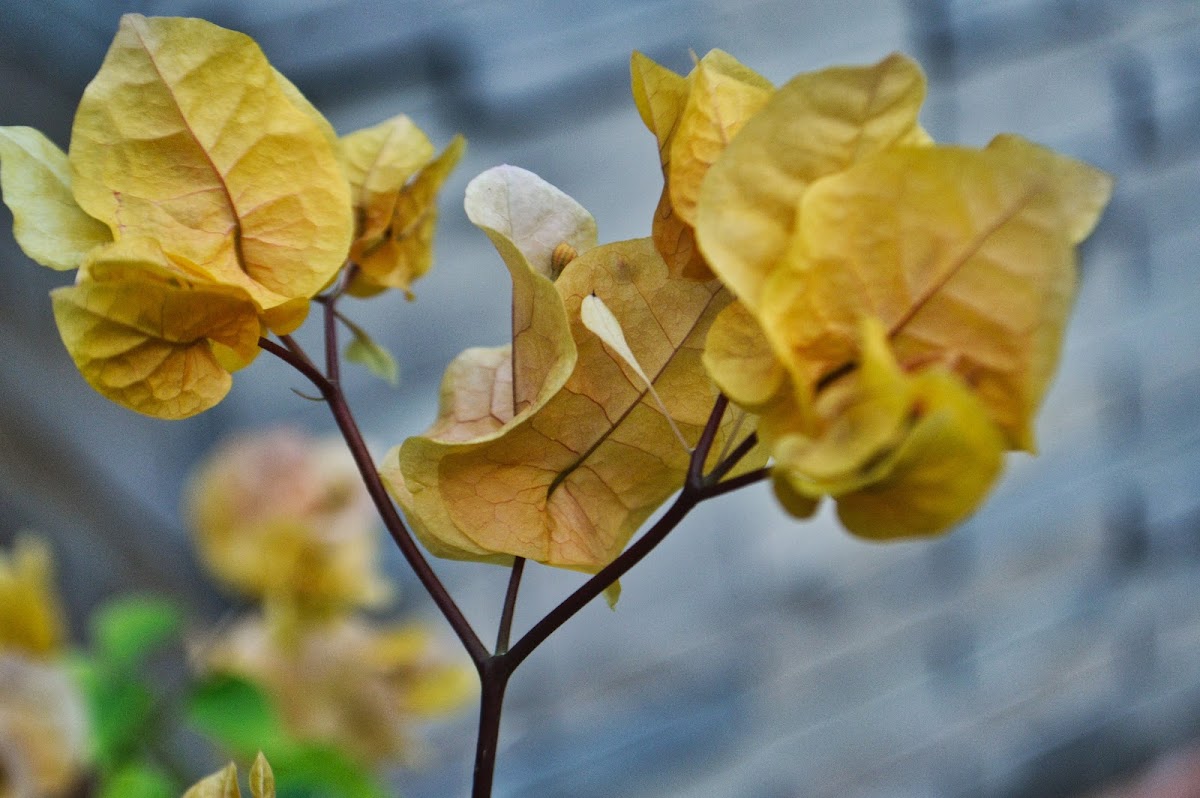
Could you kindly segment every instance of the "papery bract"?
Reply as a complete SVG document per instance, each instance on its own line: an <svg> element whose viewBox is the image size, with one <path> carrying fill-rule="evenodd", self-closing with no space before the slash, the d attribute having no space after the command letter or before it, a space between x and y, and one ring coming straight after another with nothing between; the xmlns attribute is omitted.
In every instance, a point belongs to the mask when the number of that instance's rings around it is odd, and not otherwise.
<svg viewBox="0 0 1200 798"><path fill-rule="evenodd" d="M144 239L125 239L91 253L76 284L52 291L54 313L64 344L83 376L99 393L133 410L164 419L186 418L213 406L225 396L231 385L230 371L254 360L261 327L257 309L243 290L189 277L178 265L168 259L155 242Z"/></svg>
<svg viewBox="0 0 1200 798"><path fill-rule="evenodd" d="M125 15L101 68L81 98L72 132L70 156L76 201L92 216L107 223L117 238L132 236L153 238L169 253L185 259L212 281L244 289L263 310L318 292L344 263L352 234L349 186L326 134L305 109L296 107L257 45L248 37L201 20Z"/></svg>
<svg viewBox="0 0 1200 798"><path fill-rule="evenodd" d="M915 61L895 54L869 67L836 67L797 76L781 87L746 125L706 175L696 210L697 238L713 269L738 298L716 321L705 352L705 363L720 387L733 401L754 410L780 398L784 370L756 315L767 278L781 262L792 237L801 198L811 182L844 169L863 157L894 147L922 147L931 142L916 120L925 95L925 80Z"/></svg>
<svg viewBox="0 0 1200 798"><path fill-rule="evenodd" d="M411 284L430 269L433 256L433 239L437 218L437 194L465 151L465 140L457 135L439 156L423 164L406 183L398 178L412 165L413 153L408 149L391 147L394 143L386 136L382 138L373 130L347 136L346 149L360 159L364 152L373 152L380 161L358 178L357 167L350 167L352 181L358 180L359 208L362 228L351 250L351 258L358 268L349 286L350 294L368 296L390 287L402 290L412 299ZM394 120L385 131L400 129L397 134L410 148L423 149L418 130L410 130L406 124Z"/></svg>
<svg viewBox="0 0 1200 798"><path fill-rule="evenodd" d="M952 147L892 150L813 184L800 203L796 233L776 272L768 279L759 315L801 385L815 386L822 376L856 359L856 329L864 317L880 318L901 363L946 362L972 386L1015 448L1033 449L1032 418L1056 365L1075 283L1075 245L1092 229L1108 196L1109 179L1099 171L1011 136L981 151Z"/></svg>
<svg viewBox="0 0 1200 798"><path fill-rule="evenodd" d="M981 502L1000 470L1004 439L983 404L959 377L938 363L910 375L896 362L881 322L870 318L863 323L860 366L820 393L816 411L820 426L816 435L785 434L772 446L776 493L790 513L806 516L822 496L836 498L839 516L848 530L865 537L886 538L937 533L964 519Z"/></svg>
<svg viewBox="0 0 1200 798"><path fill-rule="evenodd" d="M700 280L711 279L712 274L696 249L693 230L701 184L710 166L741 127L767 101L773 90L771 83L723 51L713 50L700 59L691 73L684 78L635 51L631 61L633 95L643 122L657 137L665 186L653 222L653 241L673 274Z"/></svg>
<svg viewBox="0 0 1200 798"><path fill-rule="evenodd" d="M39 539L27 535L18 538L10 555L0 552L0 652L14 652L24 657L46 659L60 653L64 635L64 619L57 592L53 583L53 564L49 548Z"/></svg>
<svg viewBox="0 0 1200 798"><path fill-rule="evenodd" d="M288 334L304 322L311 296L331 282L348 257L353 229L349 183L342 167L340 144L330 125L287 79L273 69L251 38L198 19L150 18L126 14L101 69L85 91L75 118L69 157L31 128L0 128L0 175L6 203L13 208L17 241L34 260L57 269L82 268L74 286L54 291L55 316L66 347L89 383L107 397L130 408L159 418L184 418L216 405L231 387L230 373L254 360L260 333Z"/></svg>
<svg viewBox="0 0 1200 798"><path fill-rule="evenodd" d="M715 272L742 302L756 308L766 273L775 267L790 242L801 195L814 180L841 170L874 153L894 147L928 145L929 138L916 121L925 93L925 80L918 66L909 58L895 54L870 67L836 67L797 76L781 87L745 125L707 174L697 206L697 235L702 251Z"/></svg>
<svg viewBox="0 0 1200 798"><path fill-rule="evenodd" d="M569 322L552 337L535 343L573 342L578 355L573 370L550 367L533 403L514 415L511 400L498 406L490 432L466 438L453 414L483 387L485 396L496 395L480 371L479 350L470 351L448 369L441 416L433 437L412 438L385 460L385 475L413 494L406 505L434 551L473 558L496 553L513 554L556 565L596 568L611 559L654 507L679 487L688 459L640 381L578 319L580 302L595 290L621 318L643 367L654 378L671 381L661 392L679 421L695 433L703 422L713 395L698 363L700 336L691 334L720 306L713 289L702 284L672 285L648 240L597 247L573 261L554 286L553 305ZM482 364L498 388L514 368L510 352L498 353L498 364ZM474 413L460 420L473 428Z"/></svg>
<svg viewBox="0 0 1200 798"><path fill-rule="evenodd" d="M366 247L381 239L393 219L399 194L412 177L433 159L435 150L428 137L405 115L401 114L377 125L348 134L341 139L341 147L357 216L355 247Z"/></svg>
<svg viewBox="0 0 1200 798"><path fill-rule="evenodd" d="M91 249L112 241L112 235L107 226L85 213L77 204L72 193L70 169L66 155L38 131L27 127L0 127L0 183L3 187L5 202L13 213L14 237L26 255L40 264L59 270L76 269Z"/></svg>
<svg viewBox="0 0 1200 798"><path fill-rule="evenodd" d="M1009 135L980 150L934 145L916 122L925 82L913 61L892 55L874 66L835 68L797 77L781 88L747 124L707 172L697 205L696 236L710 267L740 299L717 317L706 344L705 365L729 398L760 415L759 432L775 457L775 490L790 513L806 516L823 494L834 497L849 530L875 538L942 532L975 509L998 474L1003 448L1033 448L1032 419L1056 364L1075 282L1074 247L1090 232L1109 196L1111 182L1102 172Z"/></svg>
<svg viewBox="0 0 1200 798"><path fill-rule="evenodd" d="M482 175L468 189L468 215L490 235L508 265L514 284L514 343L509 347L467 350L446 370L439 419L427 434L410 439L387 456L382 471L424 543L438 555L503 562L515 555L558 566L594 571L612 559L651 512L682 484L689 458L642 382L625 361L585 327L579 315L582 300L595 292L618 318L636 358L652 380L675 420L693 439L705 421L716 394L699 361L700 345L710 320L728 300L718 285L673 277L649 240L620 242L583 250L552 283L548 275L556 238L570 241L573 229L590 238L594 226L573 201L507 166Z"/></svg>
<svg viewBox="0 0 1200 798"><path fill-rule="evenodd" d="M238 783L236 765L231 762L222 769L206 777L188 789L182 798L241 798L241 792ZM260 752L256 757L249 774L249 785L252 798L276 798L274 774L264 755Z"/></svg>
<svg viewBox="0 0 1200 798"><path fill-rule="evenodd" d="M510 166L499 166L476 177L467 187L465 206L468 218L488 236L507 266L512 282L511 405L503 414L510 417L531 405L547 385L568 376L577 356L572 337L563 334L568 325L566 312L552 283L560 275L555 271L554 252L564 244L577 256L594 248L598 242L595 218L575 200L529 171Z"/></svg>

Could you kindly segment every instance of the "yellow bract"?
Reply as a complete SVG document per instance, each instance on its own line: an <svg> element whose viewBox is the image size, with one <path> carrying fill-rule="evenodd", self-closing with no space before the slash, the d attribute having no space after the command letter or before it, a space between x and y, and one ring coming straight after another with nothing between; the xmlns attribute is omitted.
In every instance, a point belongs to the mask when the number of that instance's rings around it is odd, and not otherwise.
<svg viewBox="0 0 1200 798"><path fill-rule="evenodd" d="M381 238L392 221L399 193L413 176L432 160L435 152L433 145L425 134L406 115L399 115L375 126L354 132L342 138L341 147L352 194L352 200L358 216L356 246L367 246Z"/></svg>
<svg viewBox="0 0 1200 798"><path fill-rule="evenodd" d="M883 326L871 319L865 323L860 368L823 390L816 407L821 427L815 436L783 435L774 447L776 490L790 510L800 496L814 501L827 494L837 500L839 515L849 531L868 537L883 538L936 533L958 522L978 505L1000 471L1003 440L982 404L960 379L940 365L910 375L894 360Z"/></svg>
<svg viewBox="0 0 1200 798"><path fill-rule="evenodd" d="M322 129L305 110L295 106L257 45L248 37L201 20L157 18L126 15L98 74L84 92L73 125L70 153L76 201L90 215L107 223L116 237L148 237L159 241L165 250L190 262L212 281L242 288L264 309L317 293L345 261L352 233L348 182Z"/></svg>
<svg viewBox="0 0 1200 798"><path fill-rule="evenodd" d="M0 653L0 748L0 796L15 798L30 796L53 798L75 794L87 764L90 753L88 706L69 668L62 663L31 659L13 650Z"/></svg>
<svg viewBox="0 0 1200 798"><path fill-rule="evenodd" d="M237 766L231 762L226 767L206 777L188 789L182 798L242 798L237 779ZM250 791L253 798L276 798L274 774L264 755L260 752L256 757L249 774Z"/></svg>
<svg viewBox="0 0 1200 798"><path fill-rule="evenodd" d="M594 570L610 561L655 507L680 487L689 459L637 376L581 323L580 302L595 290L622 322L638 358L687 435L696 436L714 397L697 357L704 327L723 303L714 286L670 278L648 239L600 246L575 259L557 281L551 307L569 323L538 343L542 352L557 344L563 356L549 368L533 403L516 413L503 387L512 377L511 351L468 350L447 372L439 421L430 435L411 439L388 456L383 470L431 549L446 556L487 559L512 554L556 565ZM469 437L459 428L478 430L477 397L499 397L501 402L486 402L492 429ZM572 365L570 343L577 354Z"/></svg>
<svg viewBox="0 0 1200 798"><path fill-rule="evenodd" d="M168 259L155 242L147 239L125 239L92 252L81 271L81 279L73 286L56 289L51 294L56 321L67 349L85 379L102 395L138 412L164 419L186 418L218 403L231 386L230 369L250 363L256 355L261 325L256 307L243 290L189 277L184 270Z"/></svg>
<svg viewBox="0 0 1200 798"><path fill-rule="evenodd" d="M836 498L843 523L855 533L880 538L939 533L976 508L995 478L1004 448L1033 448L1033 417L1054 371L1075 284L1075 246L1091 231L1108 199L1112 181L1099 171L1013 136L1001 136L983 150L934 145L916 122L925 82L915 63L895 54L870 67L835 68L796 77L775 93L712 164L701 186L694 225L700 249L710 267L739 299L715 321L703 356L711 375L732 400L761 415L759 431L774 455L776 492L789 512L806 516L824 494Z"/></svg>
<svg viewBox="0 0 1200 798"><path fill-rule="evenodd" d="M490 236L507 263L514 285L514 343L503 348L466 350L448 369L443 382L439 419L425 435L410 439L387 455L382 471L424 543L441 556L505 562L515 555L558 566L594 571L612 559L651 512L682 484L689 458L642 381L622 357L586 328L580 316L582 301L594 293L610 308L625 333L633 353L683 432L694 441L716 395L699 361L700 347L709 323L729 297L715 285L671 276L648 238L588 248L594 240L594 222L571 199L524 171L502 166L479 177L468 188L468 214ZM559 239L582 250L552 283L550 265Z"/></svg>
<svg viewBox="0 0 1200 798"><path fill-rule="evenodd" d="M1 175L6 202L14 208L16 238L32 259L57 269L81 268L75 285L52 292L55 315L65 345L87 381L103 395L134 410L163 419L185 418L215 405L230 390L230 372L253 361L264 327L287 333L307 315L307 300L334 277L348 253L352 225L348 184L331 141L329 126L271 66L250 38L200 20L125 15L100 72L85 91L76 116L69 159L36 132L21 128L0 128Z"/></svg>
<svg viewBox="0 0 1200 798"><path fill-rule="evenodd" d="M428 139L404 116L339 140L329 123L286 78L273 69L251 38L198 19L148 17L125 15L99 72L84 92L74 121L69 157L29 127L0 128L0 175L5 201L14 211L14 237L32 259L59 270L82 268L74 286L54 292L55 313L65 345L88 382L105 396L142 413L168 419L190 416L216 404L230 390L230 373L254 360L258 335L292 333L305 319L311 297L331 284L351 255L360 260L353 291L364 295L392 286L404 289L430 266L436 191L462 152L461 139L435 160ZM355 208L361 217L355 242Z"/></svg>
<svg viewBox="0 0 1200 798"><path fill-rule="evenodd" d="M113 239L106 225L86 214L77 204L72 194L70 171L66 155L37 130L25 127L0 127L0 182L3 186L5 202L11 210L14 218L14 237L25 253L36 262L57 270L76 269L90 250Z"/></svg>
<svg viewBox="0 0 1200 798"><path fill-rule="evenodd" d="M465 151L465 140L457 135L439 156L431 160L432 148L427 138L403 116L377 127L349 135L343 140L351 182L357 194L356 207L360 222L359 232L351 250L351 257L358 267L349 286L350 294L368 296L390 287L402 290L411 299L411 283L430 269L433 256L433 238L437 217L436 196Z"/></svg>
<svg viewBox="0 0 1200 798"><path fill-rule="evenodd" d="M555 272L554 254L564 243L578 255L594 248L598 242L595 219L575 200L529 171L510 166L501 166L489 170L473 179L466 189L465 208L469 219L487 234L508 268L512 282L511 401L506 412L507 417L527 409L547 386L556 389L556 377L566 378L575 362L576 354L573 338L562 333L568 326L566 312L553 284L561 272Z"/></svg>
<svg viewBox="0 0 1200 798"><path fill-rule="evenodd" d="M855 358L856 328L864 316L880 319L901 362L946 361L971 384L1015 448L1033 449L1032 418L1053 372L1075 285L1075 246L1092 227L1107 196L1108 179L1101 173L1014 137L980 151L949 147L901 149L881 154L813 185L800 203L797 230L761 304L760 318L803 385L815 385L820 377Z"/></svg>
<svg viewBox="0 0 1200 798"><path fill-rule="evenodd" d="M685 78L635 52L631 64L634 99L645 125L657 136L665 186L654 218L653 240L672 273L701 281L713 276L696 250L693 229L701 184L711 164L716 160L744 123L763 106L773 92L772 84L721 50L713 50L699 60L691 73Z"/></svg>
<svg viewBox="0 0 1200 798"><path fill-rule="evenodd" d="M909 58L895 54L870 67L838 67L797 76L780 88L745 126L708 173L697 207L697 239L710 266L741 301L753 308L758 305L767 273L775 267L791 240L800 198L812 181L841 170L870 155L895 146L923 146L930 141L916 120L925 95L925 80L918 66Z"/></svg>

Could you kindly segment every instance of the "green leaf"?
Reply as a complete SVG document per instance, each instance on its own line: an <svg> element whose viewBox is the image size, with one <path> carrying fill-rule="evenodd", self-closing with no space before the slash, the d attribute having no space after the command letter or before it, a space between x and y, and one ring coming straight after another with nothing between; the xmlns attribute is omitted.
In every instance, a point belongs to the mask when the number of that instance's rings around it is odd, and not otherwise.
<svg viewBox="0 0 1200 798"><path fill-rule="evenodd" d="M142 684L96 668L83 683L91 711L92 735L98 761L104 770L121 766L136 750L147 734L147 727L152 720L154 700L150 691Z"/></svg>
<svg viewBox="0 0 1200 798"><path fill-rule="evenodd" d="M186 717L194 727L239 755L249 757L261 749L273 759L272 751L288 741L278 712L270 698L257 684L243 678L226 674L216 674L197 684L187 701Z"/></svg>
<svg viewBox="0 0 1200 798"><path fill-rule="evenodd" d="M92 635L99 657L120 669L129 669L138 665L152 652L177 638L183 623L182 615L172 602L148 596L136 596L117 600L106 605L93 620Z"/></svg>
<svg viewBox="0 0 1200 798"><path fill-rule="evenodd" d="M104 780L99 793L99 798L175 798L179 793L178 787L161 771L151 766L140 763L134 763L121 768Z"/></svg>
<svg viewBox="0 0 1200 798"><path fill-rule="evenodd" d="M605 588L603 595L609 609L615 611L622 592L622 587L621 583L618 579Z"/></svg>
<svg viewBox="0 0 1200 798"><path fill-rule="evenodd" d="M299 743L267 754L274 767L278 798L297 798L311 796L323 798L385 798L386 793L367 767L356 762L343 752L332 746L309 743Z"/></svg>
<svg viewBox="0 0 1200 798"><path fill-rule="evenodd" d="M347 754L334 746L297 740L286 731L280 716L269 696L255 683L237 676L223 674L211 676L197 685L188 701L187 716L193 726L240 757L248 758L261 750L272 763L278 798L383 798L387 795L366 766L356 762Z"/></svg>
<svg viewBox="0 0 1200 798"><path fill-rule="evenodd" d="M397 363L391 354L383 347L371 338L365 330L339 313L338 317L352 333L354 337L346 346L344 353L346 359L364 366L377 376L394 385L398 383L399 373Z"/></svg>

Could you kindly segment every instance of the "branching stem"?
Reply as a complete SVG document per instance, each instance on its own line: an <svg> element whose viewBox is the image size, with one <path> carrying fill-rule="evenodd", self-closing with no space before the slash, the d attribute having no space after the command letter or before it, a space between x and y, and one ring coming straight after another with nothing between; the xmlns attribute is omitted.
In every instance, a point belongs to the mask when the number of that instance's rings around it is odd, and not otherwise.
<svg viewBox="0 0 1200 798"><path fill-rule="evenodd" d="M501 616L497 638L496 655L503 655L508 649L518 592L526 560L521 557L516 557L511 568L510 577Z"/></svg>
<svg viewBox="0 0 1200 798"><path fill-rule="evenodd" d="M655 549L698 503L766 478L770 469L762 468L725 480L725 476L755 447L758 438L752 433L726 456L723 451L713 469L705 475L705 467L729 403L725 395L719 395L691 457L683 488L669 508L642 536L531 627L511 648L509 644L525 559L514 559L499 625L495 653L489 653L419 549L387 493L340 387L337 342L337 302L345 288L341 283L334 291L317 299L323 305L326 372L322 373L294 340L282 335L283 346L264 338L259 346L293 366L313 383L327 402L387 530L418 577L459 638L476 667L481 682L480 711L472 793L472 798L491 798L504 696L512 672L546 639Z"/></svg>
<svg viewBox="0 0 1200 798"><path fill-rule="evenodd" d="M325 399L349 448L370 496L386 528L408 563L457 635L477 669L481 671L490 654L419 549L394 506L380 477L361 433L339 385L331 381L314 366L311 360L302 354L264 338L259 341L260 347L290 364L311 381Z"/></svg>

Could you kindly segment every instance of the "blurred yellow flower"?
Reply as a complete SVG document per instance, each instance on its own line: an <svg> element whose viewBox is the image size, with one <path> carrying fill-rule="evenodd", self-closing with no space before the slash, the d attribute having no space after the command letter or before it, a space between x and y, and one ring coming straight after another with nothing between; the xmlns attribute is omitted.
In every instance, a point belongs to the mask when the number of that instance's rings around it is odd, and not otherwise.
<svg viewBox="0 0 1200 798"><path fill-rule="evenodd" d="M44 660L59 653L63 644L64 626L61 607L53 584L53 569L50 551L43 541L24 535L16 541L11 555L0 552L0 653L10 653Z"/></svg>
<svg viewBox="0 0 1200 798"><path fill-rule="evenodd" d="M326 615L357 607L378 605L390 596L389 586L377 571L375 512L350 456L341 440L317 441L294 431L280 429L234 439L217 448L201 465L190 482L186 511L201 558L214 575L234 589L266 602L272 609L299 616Z"/></svg>
<svg viewBox="0 0 1200 798"><path fill-rule="evenodd" d="M259 683L274 698L291 732L302 739L336 744L366 764L399 759L412 763L421 754L410 731L414 721L452 712L476 693L474 670L465 665L453 664L436 651L428 631L416 625L377 627L353 617L344 617L283 630L263 616L245 619L217 640L204 643L198 650L199 666L209 671L235 674Z"/></svg>
<svg viewBox="0 0 1200 798"><path fill-rule="evenodd" d="M0 798L48 798L61 795L75 782L85 761L88 729L85 703L76 686L56 658L63 646L64 621L53 581L53 567L50 549L35 537L19 537L11 554L0 553Z"/></svg>

